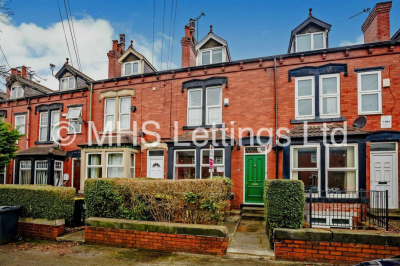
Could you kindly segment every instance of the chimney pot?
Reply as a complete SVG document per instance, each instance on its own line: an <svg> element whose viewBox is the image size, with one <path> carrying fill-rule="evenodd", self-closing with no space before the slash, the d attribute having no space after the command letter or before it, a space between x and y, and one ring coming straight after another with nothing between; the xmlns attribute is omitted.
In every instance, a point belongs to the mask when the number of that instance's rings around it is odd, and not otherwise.
<svg viewBox="0 0 400 266"><path fill-rule="evenodd" d="M27 77L27 67L26 66L22 66L22 77L26 79Z"/></svg>
<svg viewBox="0 0 400 266"><path fill-rule="evenodd" d="M13 75L17 73L17 69L15 68L11 68L11 75Z"/></svg>
<svg viewBox="0 0 400 266"><path fill-rule="evenodd" d="M125 34L120 34L120 40L121 48L121 52L124 53L125 51Z"/></svg>
<svg viewBox="0 0 400 266"><path fill-rule="evenodd" d="M113 41L112 49L113 51L117 51L118 41L119 40L113 40L112 43Z"/></svg>

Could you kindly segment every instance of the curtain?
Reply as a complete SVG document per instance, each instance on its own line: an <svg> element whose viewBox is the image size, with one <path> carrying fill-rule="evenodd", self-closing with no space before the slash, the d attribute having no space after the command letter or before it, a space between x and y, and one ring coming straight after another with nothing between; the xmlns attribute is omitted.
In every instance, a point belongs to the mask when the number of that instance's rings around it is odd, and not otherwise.
<svg viewBox="0 0 400 266"><path fill-rule="evenodd" d="M47 174L47 170L36 170L36 184L42 185L46 185L47 183L47 179L48 175Z"/></svg>
<svg viewBox="0 0 400 266"><path fill-rule="evenodd" d="M107 177L123 177L123 154L108 154L108 164L109 166L107 168ZM114 166L121 166L119 167L112 167Z"/></svg>
<svg viewBox="0 0 400 266"><path fill-rule="evenodd" d="M31 170L21 170L20 173L20 184L31 184Z"/></svg>

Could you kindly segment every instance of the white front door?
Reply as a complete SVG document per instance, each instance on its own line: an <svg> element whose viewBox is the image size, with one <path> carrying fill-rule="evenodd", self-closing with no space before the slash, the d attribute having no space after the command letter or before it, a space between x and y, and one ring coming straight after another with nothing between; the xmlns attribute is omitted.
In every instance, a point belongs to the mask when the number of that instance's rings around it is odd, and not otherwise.
<svg viewBox="0 0 400 266"><path fill-rule="evenodd" d="M163 176L164 170L163 171L164 165L164 158L150 157L148 159L148 177L153 178L161 178L165 177Z"/></svg>
<svg viewBox="0 0 400 266"><path fill-rule="evenodd" d="M396 168L397 162L396 163L397 158L396 153L371 153L371 190L382 191L388 190L389 208L398 208L398 189L397 172Z"/></svg>

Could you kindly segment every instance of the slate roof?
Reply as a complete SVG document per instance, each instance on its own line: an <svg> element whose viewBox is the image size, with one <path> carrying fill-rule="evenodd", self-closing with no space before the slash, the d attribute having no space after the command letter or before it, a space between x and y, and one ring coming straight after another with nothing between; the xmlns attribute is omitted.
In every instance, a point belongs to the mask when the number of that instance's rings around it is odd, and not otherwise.
<svg viewBox="0 0 400 266"><path fill-rule="evenodd" d="M326 127L326 134L330 136L333 130L338 128L343 129L345 125L336 123L335 123L330 124L307 125L307 135L310 137L316 137L320 136L322 137L324 133L323 128ZM285 135L291 138L304 137L304 125L299 125L292 128L289 133L285 133ZM370 133L369 131L359 128L351 126L347 126L347 135L365 135ZM335 136L343 135L343 134L342 130L339 130L335 132Z"/></svg>
<svg viewBox="0 0 400 266"><path fill-rule="evenodd" d="M137 143L133 141L133 139L129 136L123 135L125 136L111 136L111 146L116 146L119 144L127 144L136 145ZM95 139L92 139L92 141L91 145L89 145L89 142L87 142L77 145L81 147L83 146L85 147L87 146L109 146L109 137L107 136L105 136L103 143L99 142ZM118 141L118 138L120 138L120 141Z"/></svg>
<svg viewBox="0 0 400 266"><path fill-rule="evenodd" d="M400 28L391 38L391 40L396 40L396 39L400 40Z"/></svg>
<svg viewBox="0 0 400 266"><path fill-rule="evenodd" d="M81 72L69 64L67 63L66 62L55 75L56 78L59 79L60 75L64 73L66 69L67 70L71 73L79 76L86 81L93 81L93 79Z"/></svg>
<svg viewBox="0 0 400 266"><path fill-rule="evenodd" d="M18 81L22 86L24 90L24 97L26 97L40 95L51 93L54 93L55 91L48 88L36 82L22 77L16 74L13 75L7 78L7 87L11 87L12 84L16 81Z"/></svg>
<svg viewBox="0 0 400 266"><path fill-rule="evenodd" d="M17 156L26 155L50 155L65 156L66 154L66 152L64 150L57 146L49 145L41 145L33 147L32 147L28 149L16 152Z"/></svg>
<svg viewBox="0 0 400 266"><path fill-rule="evenodd" d="M7 99L7 94L5 92L1 91L0 92L0 100L4 100Z"/></svg>
<svg viewBox="0 0 400 266"><path fill-rule="evenodd" d="M214 139L217 140L221 140L225 139L226 140L230 140L231 138L226 132L218 130L217 130L213 133L210 131L205 132L201 131L197 131L194 137L194 131L190 131L186 132L180 136L177 137L178 142L192 142L194 138L198 141L212 140L215 135ZM169 139L171 140L164 141L167 142L175 142L174 138Z"/></svg>

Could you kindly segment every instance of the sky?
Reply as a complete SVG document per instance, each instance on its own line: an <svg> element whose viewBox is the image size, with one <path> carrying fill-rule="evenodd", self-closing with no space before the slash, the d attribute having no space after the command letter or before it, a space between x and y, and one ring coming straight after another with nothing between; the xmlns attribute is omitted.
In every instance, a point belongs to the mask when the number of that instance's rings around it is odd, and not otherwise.
<svg viewBox="0 0 400 266"><path fill-rule="evenodd" d="M355 44L363 42L361 27L367 16L366 12L351 19L348 18L368 7L372 9L379 0L330 0L282 0L278 1L244 0L155 0L155 16L153 16L154 0L113 1L109 0L69 0L82 70L86 74L94 79L102 79L107 78L108 59L106 54L111 48L113 39L117 39L120 33L125 33L127 46L133 39L133 46L160 70L162 61L162 69L180 67L181 57L181 46L180 41L184 34L184 25L188 23L189 18L195 18L203 12L206 14L199 20L199 36L200 40L209 32L209 25L213 25L213 33L228 41L232 60L252 58L286 53L291 31L308 17L309 8L313 9L312 13L317 18L332 25L329 35L329 46L334 47ZM54 63L56 71L63 65L69 55L56 0L12 0L7 6L15 13L4 23L0 23L0 45L11 67L26 65L36 72L41 83L54 90L58 90L58 82L52 75L49 65ZM391 12L391 34L393 35L400 27L400 11L400 0L394 0ZM75 54L72 43L63 0L58 0L60 6L70 50L72 63L77 67ZM8 65L0 53L0 65ZM153 54L153 19L154 17L154 57ZM4 90L5 86L0 83L0 89Z"/></svg>

